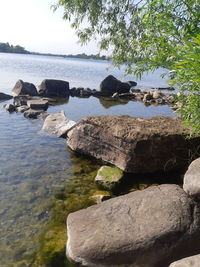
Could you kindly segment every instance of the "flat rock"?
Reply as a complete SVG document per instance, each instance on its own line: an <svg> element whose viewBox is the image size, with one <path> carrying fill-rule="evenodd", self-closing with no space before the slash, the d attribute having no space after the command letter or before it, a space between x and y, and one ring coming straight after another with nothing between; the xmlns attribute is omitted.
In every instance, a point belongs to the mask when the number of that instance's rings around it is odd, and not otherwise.
<svg viewBox="0 0 200 267"><path fill-rule="evenodd" d="M28 100L27 102L27 106L33 109L42 109L46 110L48 107L48 102L49 101L40 99L38 100Z"/></svg>
<svg viewBox="0 0 200 267"><path fill-rule="evenodd" d="M12 90L12 94L13 96L26 95L33 96L37 96L38 94L37 90L34 84L27 82L21 81L23 80L18 80L15 85L13 89Z"/></svg>
<svg viewBox="0 0 200 267"><path fill-rule="evenodd" d="M189 167L184 177L183 188L187 194L188 194L193 197L199 197L200 195L200 158L198 158L192 162Z"/></svg>
<svg viewBox="0 0 200 267"><path fill-rule="evenodd" d="M12 96L4 93L0 92L0 101L2 101L12 99Z"/></svg>
<svg viewBox="0 0 200 267"><path fill-rule="evenodd" d="M179 119L171 117L161 117L163 116L148 118L146 119L127 116L95 116L93 117L88 117L81 120L68 132L68 138L67 143L71 149L83 154L89 155L110 163L127 172L138 173L150 173L158 171L163 171L176 170L188 166L188 162L190 153L199 153L196 149L200 144L200 137L188 139L185 137L188 132L184 130L181 122Z"/></svg>
<svg viewBox="0 0 200 267"><path fill-rule="evenodd" d="M182 259L178 261L174 262L172 264L171 263L169 267L199 267L200 265L200 254L198 255L196 255Z"/></svg>
<svg viewBox="0 0 200 267"><path fill-rule="evenodd" d="M74 121L67 119L67 117L65 115L64 111L62 111L56 114L51 114L47 116L44 122L42 129L42 131L50 135L58 137L66 137L68 131L76 124Z"/></svg>
<svg viewBox="0 0 200 267"><path fill-rule="evenodd" d="M161 267L166 267L170 263L178 259L197 253L200 247L199 239L200 235L200 226L199 209L191 198L177 185L163 185L155 187L151 187L142 191L138 191L106 201L100 204L69 214L67 221L67 231L68 235L67 248L67 257L74 262L87 266L104 266Z"/></svg>
<svg viewBox="0 0 200 267"><path fill-rule="evenodd" d="M46 80L43 80L38 89L39 96L40 95L46 97L59 97L64 98L69 97L70 93L69 84L69 82L61 80L48 79L44 79Z"/></svg>
<svg viewBox="0 0 200 267"><path fill-rule="evenodd" d="M124 176L123 171L115 167L106 166L102 166L98 171L97 174L95 178L95 182L101 186L103 188L107 190L111 190L111 191L115 189L120 183Z"/></svg>

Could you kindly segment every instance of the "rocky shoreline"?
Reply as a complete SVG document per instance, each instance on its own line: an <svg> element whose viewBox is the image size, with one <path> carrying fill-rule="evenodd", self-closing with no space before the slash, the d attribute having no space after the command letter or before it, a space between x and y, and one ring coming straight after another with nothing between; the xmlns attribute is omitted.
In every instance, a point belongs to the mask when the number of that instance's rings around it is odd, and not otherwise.
<svg viewBox="0 0 200 267"><path fill-rule="evenodd" d="M88 117L76 122L68 120L63 111L56 114L51 114L47 112L49 105L54 105L57 98L82 97L107 97L115 102L122 98L131 101L140 101L147 105L169 105L176 109L177 105L174 94L163 93L159 90L143 90L135 89L136 83L132 81L122 82L110 75L100 84L100 91L85 88L69 88L69 83L65 81L51 80L44 80L38 88L30 83L19 80L12 91L13 103L5 105L5 109L10 112L22 112L26 118L36 119L42 117L44 121L42 132L58 137L66 138L67 145L75 152L100 159L104 163L98 172L95 181L103 191L92 197L99 204L70 214L67 219L67 228L68 236L66 252L69 259L76 264L80 264L84 266L133 266L148 267L181 266L171 262L200 253L200 246L198 241L200 237L200 205L199 201L200 191L200 163L199 159L200 147L200 137L194 137L188 138L190 132L184 128L179 118L164 117L162 116L145 119L126 116L100 116ZM164 184L159 186L154 186L141 191L134 192L110 199L115 188L119 187L124 178L124 173L129 173L133 178L140 174L153 174L157 172L166 173L181 170L185 173L183 181L183 189L177 185Z"/></svg>
<svg viewBox="0 0 200 267"><path fill-rule="evenodd" d="M37 89L34 84L20 80L17 81L12 91L12 96L1 93L0 100L5 100L13 98L13 104L9 104L5 105L5 109L10 112L23 112L25 117L35 119L39 117L49 115L46 112L48 105L52 105L57 102L58 99L67 99L71 97L88 98L92 96L106 101L113 101L117 103L120 101L139 101L147 105L168 105L174 110L178 108L178 105L175 100L176 99L175 94L164 93L160 91L165 88L158 89L146 90L134 89L137 83L132 81L126 82L121 82L111 75L109 75L100 83L100 90L78 87L69 88L69 82L60 80L47 79L42 81ZM170 87L167 87L166 90L174 90Z"/></svg>

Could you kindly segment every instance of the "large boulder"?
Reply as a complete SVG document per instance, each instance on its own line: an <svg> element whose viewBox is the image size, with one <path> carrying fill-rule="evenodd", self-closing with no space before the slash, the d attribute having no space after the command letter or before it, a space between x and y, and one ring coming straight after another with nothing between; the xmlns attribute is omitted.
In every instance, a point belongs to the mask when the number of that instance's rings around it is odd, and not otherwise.
<svg viewBox="0 0 200 267"><path fill-rule="evenodd" d="M21 81L23 80L18 80L15 85L13 89L12 90L12 94L13 96L26 95L33 96L37 96L38 94L37 90L34 84L27 82Z"/></svg>
<svg viewBox="0 0 200 267"><path fill-rule="evenodd" d="M44 79L46 80L43 80L38 89L38 91L39 95L47 97L59 97L64 98L69 97L70 93L69 84L69 82L61 80L48 79Z"/></svg>
<svg viewBox="0 0 200 267"><path fill-rule="evenodd" d="M74 121L67 119L67 117L65 115L64 111L62 111L56 114L49 114L46 118L43 125L42 130L45 133L52 136L61 137L66 137L68 131L76 124Z"/></svg>
<svg viewBox="0 0 200 267"><path fill-rule="evenodd" d="M169 267L199 267L200 265L200 254L196 255L190 257L184 258L178 261L172 263L172 265L171 263Z"/></svg>
<svg viewBox="0 0 200 267"><path fill-rule="evenodd" d="M133 86L137 85L137 83L135 82L129 81L131 82L122 82L114 77L115 76L109 75L101 82L100 87L100 92L104 95L108 95L110 96L117 92L120 93L125 93L129 92L130 88Z"/></svg>
<svg viewBox="0 0 200 267"><path fill-rule="evenodd" d="M184 129L180 120L172 117L161 117L163 116L148 118L146 119L127 116L96 116L85 118L79 121L73 129L68 132L68 138L67 142L71 149L81 153L86 154L110 163L127 172L140 173L147 173L159 171L163 171L176 170L188 166L188 161L190 157L191 153L198 153L197 148L200 144L200 138L186 138L187 131Z"/></svg>
<svg viewBox="0 0 200 267"><path fill-rule="evenodd" d="M0 101L2 101L12 99L12 96L4 93L0 92Z"/></svg>
<svg viewBox="0 0 200 267"><path fill-rule="evenodd" d="M200 158L194 160L190 165L184 177L183 189L184 189L186 193L193 197L200 197Z"/></svg>
<svg viewBox="0 0 200 267"><path fill-rule="evenodd" d="M106 201L100 204L69 214L67 221L67 231L68 235L67 248L67 255L73 262L81 264L85 266L104 266L161 267L165 267L173 261L196 253L200 248L200 224L199 209L191 198L177 185L162 185L155 187L151 187L142 191L138 191Z"/></svg>

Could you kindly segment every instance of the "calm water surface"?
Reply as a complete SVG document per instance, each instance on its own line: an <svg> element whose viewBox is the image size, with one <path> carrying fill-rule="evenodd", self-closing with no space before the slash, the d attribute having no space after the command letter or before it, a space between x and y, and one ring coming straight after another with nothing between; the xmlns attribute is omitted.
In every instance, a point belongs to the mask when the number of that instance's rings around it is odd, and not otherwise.
<svg viewBox="0 0 200 267"><path fill-rule="evenodd" d="M20 114L9 114L3 109L3 105L8 102L0 103L0 220L1 224L0 235L0 266L69 266L70 264L64 260L64 253L66 236L65 229L65 221L68 213L87 206L91 204L90 197L97 189L93 181L97 170L101 163L94 160L81 157L70 151L66 146L65 140L41 135L42 120L27 120ZM108 74L112 74L118 78L123 79L124 72L112 68L108 62L104 61L86 60L28 55L0 54L0 91L9 93L17 80L21 79L39 85L42 80L46 78L62 79L70 82L70 87L80 86L98 89L100 83ZM91 98L86 99L70 98L65 104L50 107L48 111L54 113L64 110L68 118L76 121L88 115L96 115L127 114L132 116L149 117L156 115L165 115L174 116L173 112L166 106L153 107L153 106L146 107L140 102L126 102L118 103L104 99ZM159 76L165 70L159 70L154 73L145 76L138 84L139 88L162 87L167 85ZM129 76L125 80L135 80L134 77Z"/></svg>

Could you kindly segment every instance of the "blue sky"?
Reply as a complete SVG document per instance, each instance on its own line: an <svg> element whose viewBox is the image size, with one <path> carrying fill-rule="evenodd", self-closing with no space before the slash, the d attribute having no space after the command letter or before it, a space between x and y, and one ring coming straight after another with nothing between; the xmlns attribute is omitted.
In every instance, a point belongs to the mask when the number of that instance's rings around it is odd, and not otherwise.
<svg viewBox="0 0 200 267"><path fill-rule="evenodd" d="M85 46L80 46L77 42L78 40L73 29L70 26L69 22L62 20L62 9L59 10L54 13L50 8L57 0L0 0L0 42L8 42L14 45L18 44L24 47L29 51L46 52L62 54L75 54L84 52L88 54L99 52L97 45L93 42Z"/></svg>

